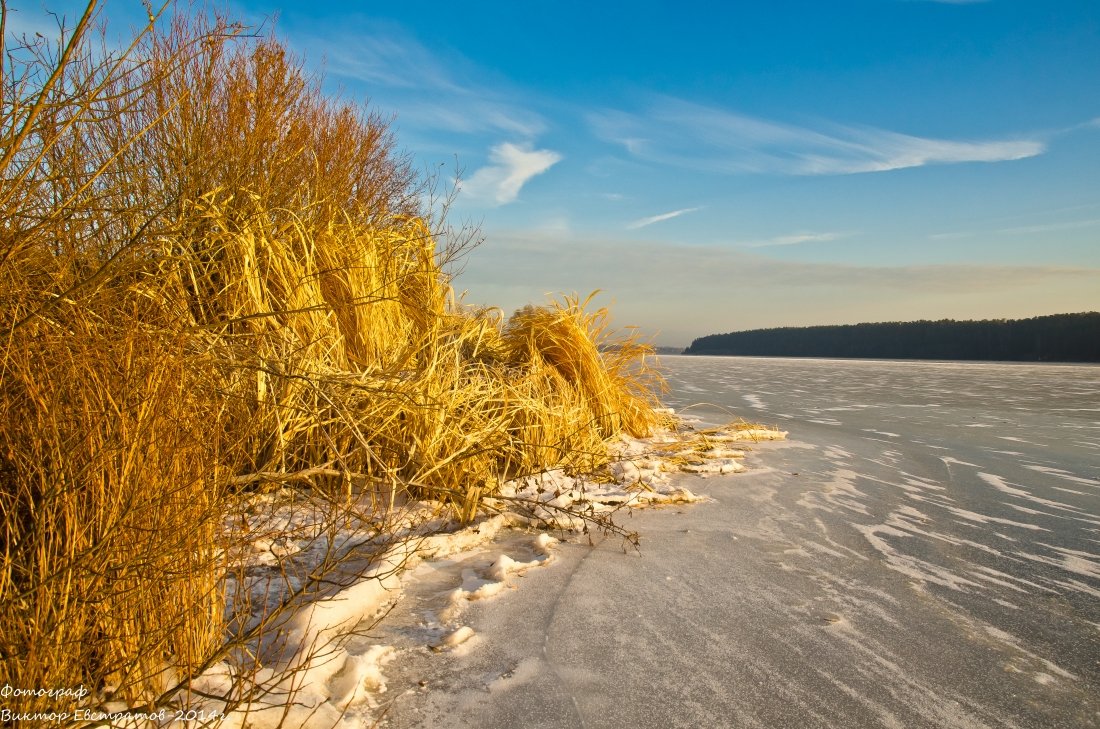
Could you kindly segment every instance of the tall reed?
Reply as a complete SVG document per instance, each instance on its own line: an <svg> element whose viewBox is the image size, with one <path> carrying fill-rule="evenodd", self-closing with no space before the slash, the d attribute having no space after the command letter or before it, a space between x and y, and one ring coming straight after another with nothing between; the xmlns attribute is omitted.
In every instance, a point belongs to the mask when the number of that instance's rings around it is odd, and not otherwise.
<svg viewBox="0 0 1100 729"><path fill-rule="evenodd" d="M649 349L632 337L611 341L604 310L592 313L576 298L503 316L456 306L443 265L464 243L439 244L440 225L420 203L423 185L398 153L384 119L323 95L319 85L277 40L251 37L221 16L182 13L152 23L121 53L93 39L95 1L59 43L7 41L0 107L0 335L0 616L0 684L29 687L84 686L137 702L155 700L210 663L224 643L222 580L233 548L223 520L241 493L275 482L351 497L375 490L380 510L399 492L441 499L466 520L504 478L555 467L593 469L607 460L605 440L621 432L645 436L656 424L654 392L661 379L644 365ZM50 710L50 700L31 697L19 710Z"/></svg>

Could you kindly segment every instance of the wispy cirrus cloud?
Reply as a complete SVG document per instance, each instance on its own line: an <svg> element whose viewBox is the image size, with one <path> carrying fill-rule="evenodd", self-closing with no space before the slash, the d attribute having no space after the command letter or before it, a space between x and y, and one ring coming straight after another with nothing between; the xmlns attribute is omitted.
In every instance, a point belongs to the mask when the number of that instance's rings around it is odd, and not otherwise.
<svg viewBox="0 0 1100 729"><path fill-rule="evenodd" d="M324 58L329 75L372 88L372 103L397 110L402 127L460 133L501 132L530 138L546 130L547 124L542 115L515 101L522 93L501 76L478 66L456 51L448 49L429 49L401 25L360 17L349 17L345 29L334 34L331 28L318 29L306 28L295 34L296 43L303 46L310 58Z"/></svg>
<svg viewBox="0 0 1100 729"><path fill-rule="evenodd" d="M503 205L514 201L522 188L530 179L545 172L562 159L560 154L551 150L536 150L529 144L502 143L492 148L489 156L490 164L478 169L470 178L459 183L461 194L479 201L495 206Z"/></svg>
<svg viewBox="0 0 1100 729"><path fill-rule="evenodd" d="M833 175L885 171L936 164L1012 161L1044 153L1047 144L1038 138L973 141L956 141L921 137L865 126L824 125L819 129L773 121L660 96L643 114L611 109L590 114L588 120L596 136L621 145L631 154L646 161L718 173L759 173L801 175Z"/></svg>
<svg viewBox="0 0 1100 729"><path fill-rule="evenodd" d="M544 300L546 291L601 291L614 302L615 322L664 332L658 343L686 345L693 337L738 328L934 318L991 318L1094 309L1100 268L1025 264L872 265L784 260L768 257L765 251L745 251L732 246L681 245L663 241L499 230L484 245L481 256L474 256L458 281L474 301L499 304L507 311Z"/></svg>
<svg viewBox="0 0 1100 729"><path fill-rule="evenodd" d="M634 221L626 225L626 229L631 230L639 229L660 222L676 218L689 213L695 212L702 209L702 207L691 207L642 218Z"/></svg>
<svg viewBox="0 0 1100 729"><path fill-rule="evenodd" d="M1047 281L1080 281L1092 285L1100 281L1100 267L1021 264L962 264L874 265L850 263L792 261L773 258L762 252L743 252L731 246L681 245L658 240L645 241L587 236L558 237L534 234L529 231L498 231L486 246L493 253L470 263L468 279L478 283L510 279L504 274L524 267L533 273L529 287L540 290L560 290L565 282L574 281L573 286L603 289L620 297L629 289L645 293L663 285L686 291L711 289L728 297L730 281L735 278L755 287L774 286L826 289L855 286L893 294L902 291L916 292L933 291L964 295L988 291L1003 291Z"/></svg>
<svg viewBox="0 0 1100 729"><path fill-rule="evenodd" d="M757 248L779 246L799 245L804 243L833 241L843 237L843 234L837 233L798 233L790 235L778 236L772 238L745 242L740 244L744 248Z"/></svg>
<svg viewBox="0 0 1100 729"><path fill-rule="evenodd" d="M1088 219L1086 220L1066 221L1033 225L1002 228L986 231L964 231L932 234L928 237L933 240L946 240L972 238L982 236L1013 235L1026 235L1082 229L1100 226L1100 219Z"/></svg>

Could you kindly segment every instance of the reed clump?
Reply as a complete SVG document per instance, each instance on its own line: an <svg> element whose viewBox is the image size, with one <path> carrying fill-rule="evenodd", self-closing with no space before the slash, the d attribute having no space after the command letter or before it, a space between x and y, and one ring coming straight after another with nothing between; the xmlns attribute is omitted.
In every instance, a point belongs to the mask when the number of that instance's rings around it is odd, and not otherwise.
<svg viewBox="0 0 1100 729"><path fill-rule="evenodd" d="M467 521L503 479L552 468L594 469L607 461L606 439L623 432L643 437L658 424L654 395L661 378L645 365L649 349L634 336L613 338L606 329L607 314L574 297L504 316L456 305L443 265L469 244L421 206L422 183L395 149L384 119L323 95L318 82L275 40L250 36L224 18L206 15L157 19L122 52L94 40L96 2L57 41L4 39L0 112L0 335L0 615L0 685L85 688L138 705L153 705L216 660L225 640L222 582L233 545L222 521L241 495L270 484L291 484L346 498L370 493L380 513L403 495L439 499ZM18 699L20 712L57 709L51 698Z"/></svg>

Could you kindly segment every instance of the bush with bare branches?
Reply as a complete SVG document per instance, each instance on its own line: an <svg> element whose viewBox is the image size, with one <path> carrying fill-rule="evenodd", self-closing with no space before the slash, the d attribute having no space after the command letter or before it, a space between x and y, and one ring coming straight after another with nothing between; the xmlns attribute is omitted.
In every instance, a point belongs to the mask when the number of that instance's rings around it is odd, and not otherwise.
<svg viewBox="0 0 1100 729"><path fill-rule="evenodd" d="M0 685L82 686L131 706L158 706L217 661L259 650L262 629L279 624L242 603L225 613L227 583L236 579L233 558L254 537L227 526L249 496L270 486L294 486L328 504L321 522L335 525L355 514L375 535L354 555L336 548L322 560L347 584L367 574L403 524L396 510L403 496L438 499L467 522L503 480L551 468L592 469L607 461L606 439L623 431L643 436L658 424L653 393L661 380L644 365L649 350L630 336L610 346L602 312L591 313L576 299L519 312L511 319L457 307L443 267L471 240L461 236L440 247L442 223L420 205L423 185L395 149L385 119L323 95L319 85L277 40L252 36L219 15L182 13L153 21L121 52L94 38L96 2L57 41L5 39L0 93L0 334L0 615ZM323 571L291 582L269 611L325 594ZM22 700L19 711L49 710L47 698Z"/></svg>

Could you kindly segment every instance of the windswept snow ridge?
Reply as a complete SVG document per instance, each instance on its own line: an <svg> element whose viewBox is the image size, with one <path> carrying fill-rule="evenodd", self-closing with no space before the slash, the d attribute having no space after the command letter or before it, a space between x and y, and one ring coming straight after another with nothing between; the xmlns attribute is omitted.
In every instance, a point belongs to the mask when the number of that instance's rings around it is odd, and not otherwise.
<svg viewBox="0 0 1100 729"><path fill-rule="evenodd" d="M515 586L528 571L553 563L557 537L588 531L588 525L604 523L621 510L653 505L689 503L707 500L675 484L673 473L724 474L742 470L743 443L784 438L785 432L741 424L700 431L690 426L643 440L623 437L613 444L614 461L600 474L576 475L557 469L508 481L484 502L487 512L461 529L449 521L441 504L425 502L408 503L379 520L375 504L356 503L334 516L331 503L304 500L299 491L287 490L255 496L242 513L230 518L234 529L249 536L248 548L231 556L238 568L226 579L227 609L237 639L226 657L194 680L185 705L222 718L216 723L225 727L359 727L372 725L382 711L386 694L385 665L400 658L395 649L372 638L369 631L415 584L417 593L437 593L441 609L425 611L418 626L410 626L423 650L436 653L468 650L481 639L461 619L469 602L490 599Z"/></svg>

